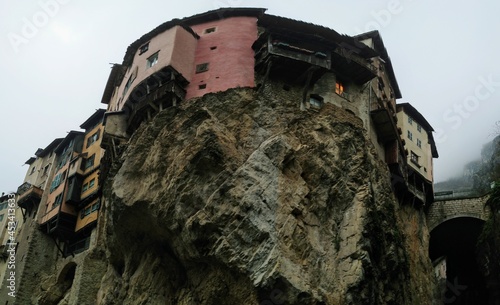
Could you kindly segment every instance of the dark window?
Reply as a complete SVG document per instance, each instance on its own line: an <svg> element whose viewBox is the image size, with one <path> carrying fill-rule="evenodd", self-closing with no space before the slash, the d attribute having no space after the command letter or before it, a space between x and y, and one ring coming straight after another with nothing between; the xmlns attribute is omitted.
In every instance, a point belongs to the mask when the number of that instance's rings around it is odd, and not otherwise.
<svg viewBox="0 0 500 305"><path fill-rule="evenodd" d="M92 212L99 210L100 204L100 203L98 200L96 203L92 205L91 209L91 213Z"/></svg>
<svg viewBox="0 0 500 305"><path fill-rule="evenodd" d="M209 63L204 63L196 65L196 73L201 73L207 71L208 71L208 69Z"/></svg>
<svg viewBox="0 0 500 305"><path fill-rule="evenodd" d="M207 84L206 86L206 84L202 84L198 86L200 90L205 89L206 89Z"/></svg>
<svg viewBox="0 0 500 305"><path fill-rule="evenodd" d="M62 202L62 195L64 194L60 193L62 194L57 195L54 202L53 207L55 207L59 206Z"/></svg>
<svg viewBox="0 0 500 305"><path fill-rule="evenodd" d="M412 141L412 132L408 130L407 133L407 135L408 139Z"/></svg>
<svg viewBox="0 0 500 305"><path fill-rule="evenodd" d="M82 188L82 193L86 191L87 191L89 185L87 184L89 183L85 183Z"/></svg>
<svg viewBox="0 0 500 305"><path fill-rule="evenodd" d="M210 47L210 50L214 50L217 49L217 46L214 46Z"/></svg>
<svg viewBox="0 0 500 305"><path fill-rule="evenodd" d="M97 131L97 132L92 135L92 136L87 139L87 144L86 146L87 148L99 139L100 130Z"/></svg>
<svg viewBox="0 0 500 305"><path fill-rule="evenodd" d="M207 34L212 33L216 31L216 27L210 27L212 28L208 28L204 30L204 34Z"/></svg>
<svg viewBox="0 0 500 305"><path fill-rule="evenodd" d="M95 154L93 154L93 155L89 157L86 161L85 165L85 169L87 169L93 166L94 164Z"/></svg>
<svg viewBox="0 0 500 305"><path fill-rule="evenodd" d="M129 89L133 81L134 80L133 75L131 75L128 80L124 89L123 95L125 95Z"/></svg>
<svg viewBox="0 0 500 305"><path fill-rule="evenodd" d="M149 42L143 45L139 48L139 55L140 55L146 52L147 50L148 52L149 46Z"/></svg>
<svg viewBox="0 0 500 305"><path fill-rule="evenodd" d="M89 182L88 188L90 189L94 187L95 182L95 178L93 179Z"/></svg>
<svg viewBox="0 0 500 305"><path fill-rule="evenodd" d="M30 175L34 173L36 169L36 166L33 166L31 170Z"/></svg>
<svg viewBox="0 0 500 305"><path fill-rule="evenodd" d="M420 133L421 132L421 128L422 130L421 125L417 124L417 129Z"/></svg>
<svg viewBox="0 0 500 305"><path fill-rule="evenodd" d="M414 164L419 165L418 162L419 156L412 151L411 154L411 162L416 163Z"/></svg>

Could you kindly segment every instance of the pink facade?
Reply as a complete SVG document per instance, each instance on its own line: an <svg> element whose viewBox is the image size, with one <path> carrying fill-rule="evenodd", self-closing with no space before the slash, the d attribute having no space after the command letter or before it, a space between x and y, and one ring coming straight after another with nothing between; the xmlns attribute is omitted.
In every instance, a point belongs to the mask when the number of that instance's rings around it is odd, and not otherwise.
<svg viewBox="0 0 500 305"><path fill-rule="evenodd" d="M196 51L195 62L195 66L192 75L191 81L187 88L186 99L197 97L213 92L224 91L230 88L243 87L254 87L254 52L251 46L257 38L257 17L233 17L191 26L192 28L200 37ZM196 66L204 63L208 63L208 70L200 73L196 73Z"/></svg>
<svg viewBox="0 0 500 305"><path fill-rule="evenodd" d="M190 33L180 26L175 26L153 37L149 42L145 42L143 45L147 45L147 51L143 52L140 49L136 51L132 64L128 69L117 91L116 90L109 107L112 110L121 110L124 104L133 90L137 85L148 77L158 72L163 68L170 66L182 75L185 79L189 81L193 70L194 59L197 43L197 39ZM148 63L157 53L157 58L154 64Z"/></svg>

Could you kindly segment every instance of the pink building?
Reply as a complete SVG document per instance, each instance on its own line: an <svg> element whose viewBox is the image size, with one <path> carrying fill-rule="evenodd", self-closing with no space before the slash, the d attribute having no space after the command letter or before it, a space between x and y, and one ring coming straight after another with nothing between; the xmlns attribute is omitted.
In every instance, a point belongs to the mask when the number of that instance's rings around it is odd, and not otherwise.
<svg viewBox="0 0 500 305"><path fill-rule="evenodd" d="M167 107L175 105L182 100L198 97L208 93L223 91L230 88L254 86L254 69L255 63L252 45L256 40L258 31L257 27L258 17L264 13L265 9L221 9L178 20L176 19L165 23L143 36L129 46L122 64L113 66L101 101L108 105L108 125L119 124L131 132L145 119ZM108 126L107 132L116 127Z"/></svg>

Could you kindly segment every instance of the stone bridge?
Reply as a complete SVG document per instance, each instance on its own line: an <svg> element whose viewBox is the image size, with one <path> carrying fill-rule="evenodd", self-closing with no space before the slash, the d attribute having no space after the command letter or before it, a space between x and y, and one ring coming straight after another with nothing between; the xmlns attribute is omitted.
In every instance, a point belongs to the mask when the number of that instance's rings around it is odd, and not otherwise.
<svg viewBox="0 0 500 305"><path fill-rule="evenodd" d="M485 220L489 217L489 208L485 208L484 205L490 195L488 194L482 196L476 197L460 198L462 199L457 198L445 200L439 200L432 203L427 213L427 221L429 232L445 221L455 218L464 217L470 217Z"/></svg>

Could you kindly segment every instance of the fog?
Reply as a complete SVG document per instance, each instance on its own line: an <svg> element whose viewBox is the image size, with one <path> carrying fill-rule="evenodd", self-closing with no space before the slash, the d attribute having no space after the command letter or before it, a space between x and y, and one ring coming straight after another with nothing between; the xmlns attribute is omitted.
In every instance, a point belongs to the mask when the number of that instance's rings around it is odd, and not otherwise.
<svg viewBox="0 0 500 305"><path fill-rule="evenodd" d="M423 1L400 0L361 2L315 0L307 1L246 1L242 0L198 1L188 0L177 2L149 0L139 2L54 0L24 1L2 0L0 4L0 55L1 107L0 192L15 191L23 181L27 168L24 164L39 147L44 148L55 138L64 137L69 130L76 129L98 108L105 108L100 102L110 69L110 63L121 63L128 45L163 22L176 18L182 18L221 7L235 6L269 8L267 13L315 23L351 35L376 29L380 31L393 64L403 97L397 102L410 102L424 115L436 131L435 136L440 157L435 160L435 180L439 181L461 173L463 164L478 158L482 145L491 140L495 122L500 119L500 62L497 57L500 47L493 34L500 28L500 3L484 0L465 5L454 1Z"/></svg>

